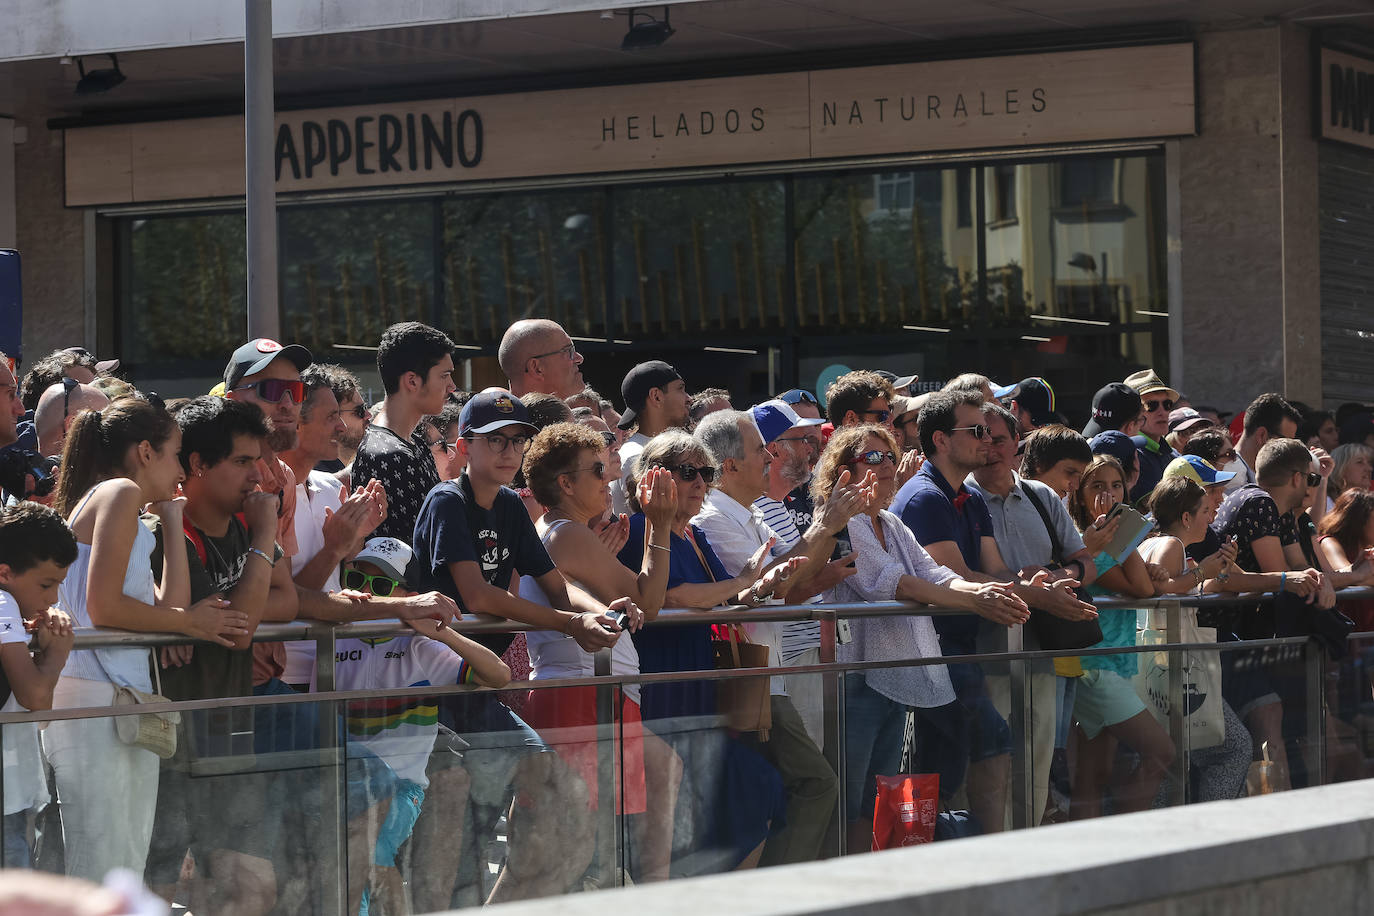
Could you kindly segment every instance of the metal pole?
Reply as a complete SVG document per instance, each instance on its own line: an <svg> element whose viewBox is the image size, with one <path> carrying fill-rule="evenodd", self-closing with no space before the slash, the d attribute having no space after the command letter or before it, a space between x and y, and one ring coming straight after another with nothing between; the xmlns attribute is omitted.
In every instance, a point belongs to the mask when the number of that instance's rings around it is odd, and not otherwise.
<svg viewBox="0 0 1374 916"><path fill-rule="evenodd" d="M245 141L247 292L247 330L249 338L281 338L278 306L277 236L275 203L273 49L271 0L245 0L245 35L244 50L245 72Z"/></svg>

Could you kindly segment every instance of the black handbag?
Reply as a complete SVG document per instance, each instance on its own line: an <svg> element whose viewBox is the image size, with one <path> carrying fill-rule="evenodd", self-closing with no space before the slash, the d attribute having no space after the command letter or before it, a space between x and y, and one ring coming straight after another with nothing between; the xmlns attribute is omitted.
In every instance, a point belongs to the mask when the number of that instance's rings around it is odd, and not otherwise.
<svg viewBox="0 0 1374 916"><path fill-rule="evenodd" d="M1294 636L1309 636L1325 648L1331 661L1340 661L1348 652L1348 637L1355 627L1354 622L1336 607L1323 609L1307 602L1293 592L1278 592L1274 597L1275 635L1279 637Z"/></svg>
<svg viewBox="0 0 1374 916"><path fill-rule="evenodd" d="M1031 608L1028 624L1043 650L1083 649L1096 645L1105 638L1097 619L1081 620L1068 620L1038 608ZM1040 515L1049 535L1052 546L1052 562L1055 568L1062 567L1065 561L1063 548L1055 527L1046 508L1030 487L1022 483L1021 491ZM1092 598L1081 586L1074 591L1080 600L1091 603Z"/></svg>

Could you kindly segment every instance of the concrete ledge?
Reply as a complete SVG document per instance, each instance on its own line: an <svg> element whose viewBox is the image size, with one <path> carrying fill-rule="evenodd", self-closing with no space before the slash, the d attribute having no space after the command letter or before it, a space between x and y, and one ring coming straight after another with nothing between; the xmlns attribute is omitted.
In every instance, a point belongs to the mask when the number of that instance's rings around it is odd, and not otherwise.
<svg viewBox="0 0 1374 916"><path fill-rule="evenodd" d="M1234 801L1193 805L808 864L504 905L489 912L535 916L604 916L609 913L698 914L838 914L970 916L992 914L1062 914L1129 909L1138 913L1219 912L1217 889L1264 884L1288 900L1306 900L1305 912L1355 912L1336 901L1357 902L1367 912L1374 888L1374 779ZM1285 905L1230 912L1295 912ZM1310 886L1296 889L1280 884L1285 875Z"/></svg>

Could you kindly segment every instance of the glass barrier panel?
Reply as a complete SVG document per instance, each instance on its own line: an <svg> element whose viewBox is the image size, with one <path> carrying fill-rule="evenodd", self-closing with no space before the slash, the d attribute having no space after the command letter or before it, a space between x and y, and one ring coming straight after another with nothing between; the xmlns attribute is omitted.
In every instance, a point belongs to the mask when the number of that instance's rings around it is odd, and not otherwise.
<svg viewBox="0 0 1374 916"><path fill-rule="evenodd" d="M1323 658L1322 685L1326 710L1325 733L1326 780L1331 783L1374 777L1374 633L1362 629L1358 611L1343 604L1341 609L1357 623L1357 630L1348 639L1344 655L1340 659Z"/></svg>

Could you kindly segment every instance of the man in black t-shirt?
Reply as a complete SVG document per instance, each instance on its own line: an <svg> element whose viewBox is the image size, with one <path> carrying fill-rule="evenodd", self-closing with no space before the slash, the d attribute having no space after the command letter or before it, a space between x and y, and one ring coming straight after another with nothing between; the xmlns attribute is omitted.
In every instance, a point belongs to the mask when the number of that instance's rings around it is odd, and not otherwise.
<svg viewBox="0 0 1374 916"><path fill-rule="evenodd" d="M509 487L535 429L522 402L505 390L489 389L471 398L460 415L458 445L469 461L461 478L440 484L426 497L414 527L412 582L452 597L465 611L502 617L566 633L589 653L612 646L621 635L604 606L581 590L568 585L549 557L519 496ZM544 752L537 735L490 695L480 695L458 706L458 714L469 721L455 723L472 747L465 753L474 804L474 824L482 820L477 804L504 799L510 785L531 804L516 804L510 816L509 860L488 902L565 893L587 867L594 844L594 825L578 816L586 806L564 787L575 777ZM528 600L512 592L516 572L535 579L548 604ZM479 638L498 654L509 644L511 637ZM629 599L620 599L610 607L632 610ZM485 843L486 829L477 828L472 839Z"/></svg>
<svg viewBox="0 0 1374 916"><path fill-rule="evenodd" d="M440 481L431 450L419 425L422 417L441 413L447 395L457 389L451 380L454 367L452 354L455 344L441 331L417 322L405 322L388 327L380 341L377 356L378 370L387 396L373 411L372 422L364 434L352 467L352 479L363 483L375 478L384 486L388 501L388 514L373 535L394 538L410 544L418 512L427 495Z"/></svg>
<svg viewBox="0 0 1374 916"><path fill-rule="evenodd" d="M183 550L188 564L191 604L218 593L249 618L231 647L207 644L163 650L161 690L172 701L252 695L252 633L263 618L295 614L296 591L276 540L278 496L259 491L261 446L268 432L263 412L253 404L205 396L185 404L175 415L182 432L181 461L186 474L183 531L169 532L154 526L157 543L151 562L156 576L162 572L164 551ZM227 708L187 714L177 754L163 765L146 881L171 901L186 852L190 849L198 865L191 891L192 909L266 914L275 903L276 879L272 863L277 831L263 774L199 775L241 769L232 761L252 760L252 710Z"/></svg>

